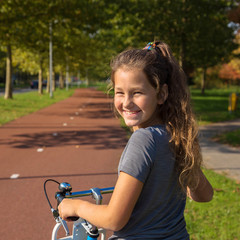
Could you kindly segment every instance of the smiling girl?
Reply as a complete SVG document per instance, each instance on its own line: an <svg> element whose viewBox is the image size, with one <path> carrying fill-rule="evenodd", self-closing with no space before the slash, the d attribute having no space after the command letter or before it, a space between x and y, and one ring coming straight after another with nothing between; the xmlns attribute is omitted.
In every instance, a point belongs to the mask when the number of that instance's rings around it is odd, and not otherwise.
<svg viewBox="0 0 240 240"><path fill-rule="evenodd" d="M197 134L197 130L194 117L191 110L190 101L185 75L173 56L168 46L161 42L149 43L144 49L127 50L117 56L112 63L112 71L111 78L114 91L114 105L116 110L133 132L122 154L118 168L119 176L112 196L108 205L95 205L86 201L65 199L59 206L60 216L65 219L70 216L79 216L99 227L115 231L111 239L145 239L184 240L189 238L184 217L184 212L187 195L194 200L200 202L206 202L212 200L213 190L200 168L202 160Z"/></svg>

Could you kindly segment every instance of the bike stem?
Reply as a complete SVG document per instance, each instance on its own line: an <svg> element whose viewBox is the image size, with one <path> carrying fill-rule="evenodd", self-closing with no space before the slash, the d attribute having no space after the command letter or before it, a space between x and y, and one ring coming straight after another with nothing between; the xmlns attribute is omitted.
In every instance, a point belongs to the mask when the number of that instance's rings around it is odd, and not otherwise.
<svg viewBox="0 0 240 240"><path fill-rule="evenodd" d="M101 205L102 201L102 196L101 192L99 188L93 188L91 189L92 193L93 200L94 198L96 202L96 205ZM92 240L97 239L99 235L98 228L96 226L92 225L92 227L90 231L87 231L87 236L88 234L87 240Z"/></svg>

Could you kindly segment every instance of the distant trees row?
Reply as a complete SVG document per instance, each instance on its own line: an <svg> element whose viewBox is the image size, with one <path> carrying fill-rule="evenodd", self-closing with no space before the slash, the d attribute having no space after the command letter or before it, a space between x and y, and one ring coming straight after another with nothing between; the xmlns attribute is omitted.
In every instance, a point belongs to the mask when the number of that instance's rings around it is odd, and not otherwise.
<svg viewBox="0 0 240 240"><path fill-rule="evenodd" d="M234 31L229 25L229 12L235 10L238 4L232 0L128 0L114 1L106 0L1 0L0 5L0 68L6 66L6 79L5 98L12 98L11 76L13 67L17 67L23 71L33 74L39 74L39 83L41 83L44 75L48 73L49 59L49 44L52 28L53 55L54 71L62 77L68 68L70 72L88 73L89 77L93 79L106 79L109 74L109 61L114 55L128 47L142 47L148 42L157 39L168 42L190 80L195 69L200 68L205 76L207 68L228 60L232 52L236 47ZM38 93L42 93L41 87Z"/></svg>
<svg viewBox="0 0 240 240"><path fill-rule="evenodd" d="M236 82L234 83L240 84L240 5L238 5L238 7L231 9L228 14L229 19L237 25L238 27L236 35L234 42L238 45L238 48L234 50L229 62L223 64L219 72L219 76L223 79L224 79L231 83L232 82Z"/></svg>

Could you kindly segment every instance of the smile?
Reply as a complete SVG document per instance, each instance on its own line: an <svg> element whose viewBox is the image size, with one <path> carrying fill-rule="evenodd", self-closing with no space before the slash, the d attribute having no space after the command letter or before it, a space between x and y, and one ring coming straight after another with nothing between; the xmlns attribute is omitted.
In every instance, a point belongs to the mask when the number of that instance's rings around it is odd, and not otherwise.
<svg viewBox="0 0 240 240"><path fill-rule="evenodd" d="M141 111L124 111L124 114L130 116L131 115L135 115L139 113Z"/></svg>

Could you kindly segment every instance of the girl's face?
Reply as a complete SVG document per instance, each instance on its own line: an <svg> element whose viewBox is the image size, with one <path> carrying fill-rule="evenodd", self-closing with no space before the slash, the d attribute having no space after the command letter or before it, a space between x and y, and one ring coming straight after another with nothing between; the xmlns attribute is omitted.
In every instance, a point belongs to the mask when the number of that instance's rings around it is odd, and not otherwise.
<svg viewBox="0 0 240 240"><path fill-rule="evenodd" d="M157 92L149 82L146 76L143 71L137 69L129 70L119 69L115 72L114 79L114 88L115 92L114 103L115 107L120 115L122 116L127 126L132 127L134 131L140 128L144 128L149 126L156 125L160 123L160 119L156 115L156 109L158 105L163 103L163 101L157 97Z"/></svg>

